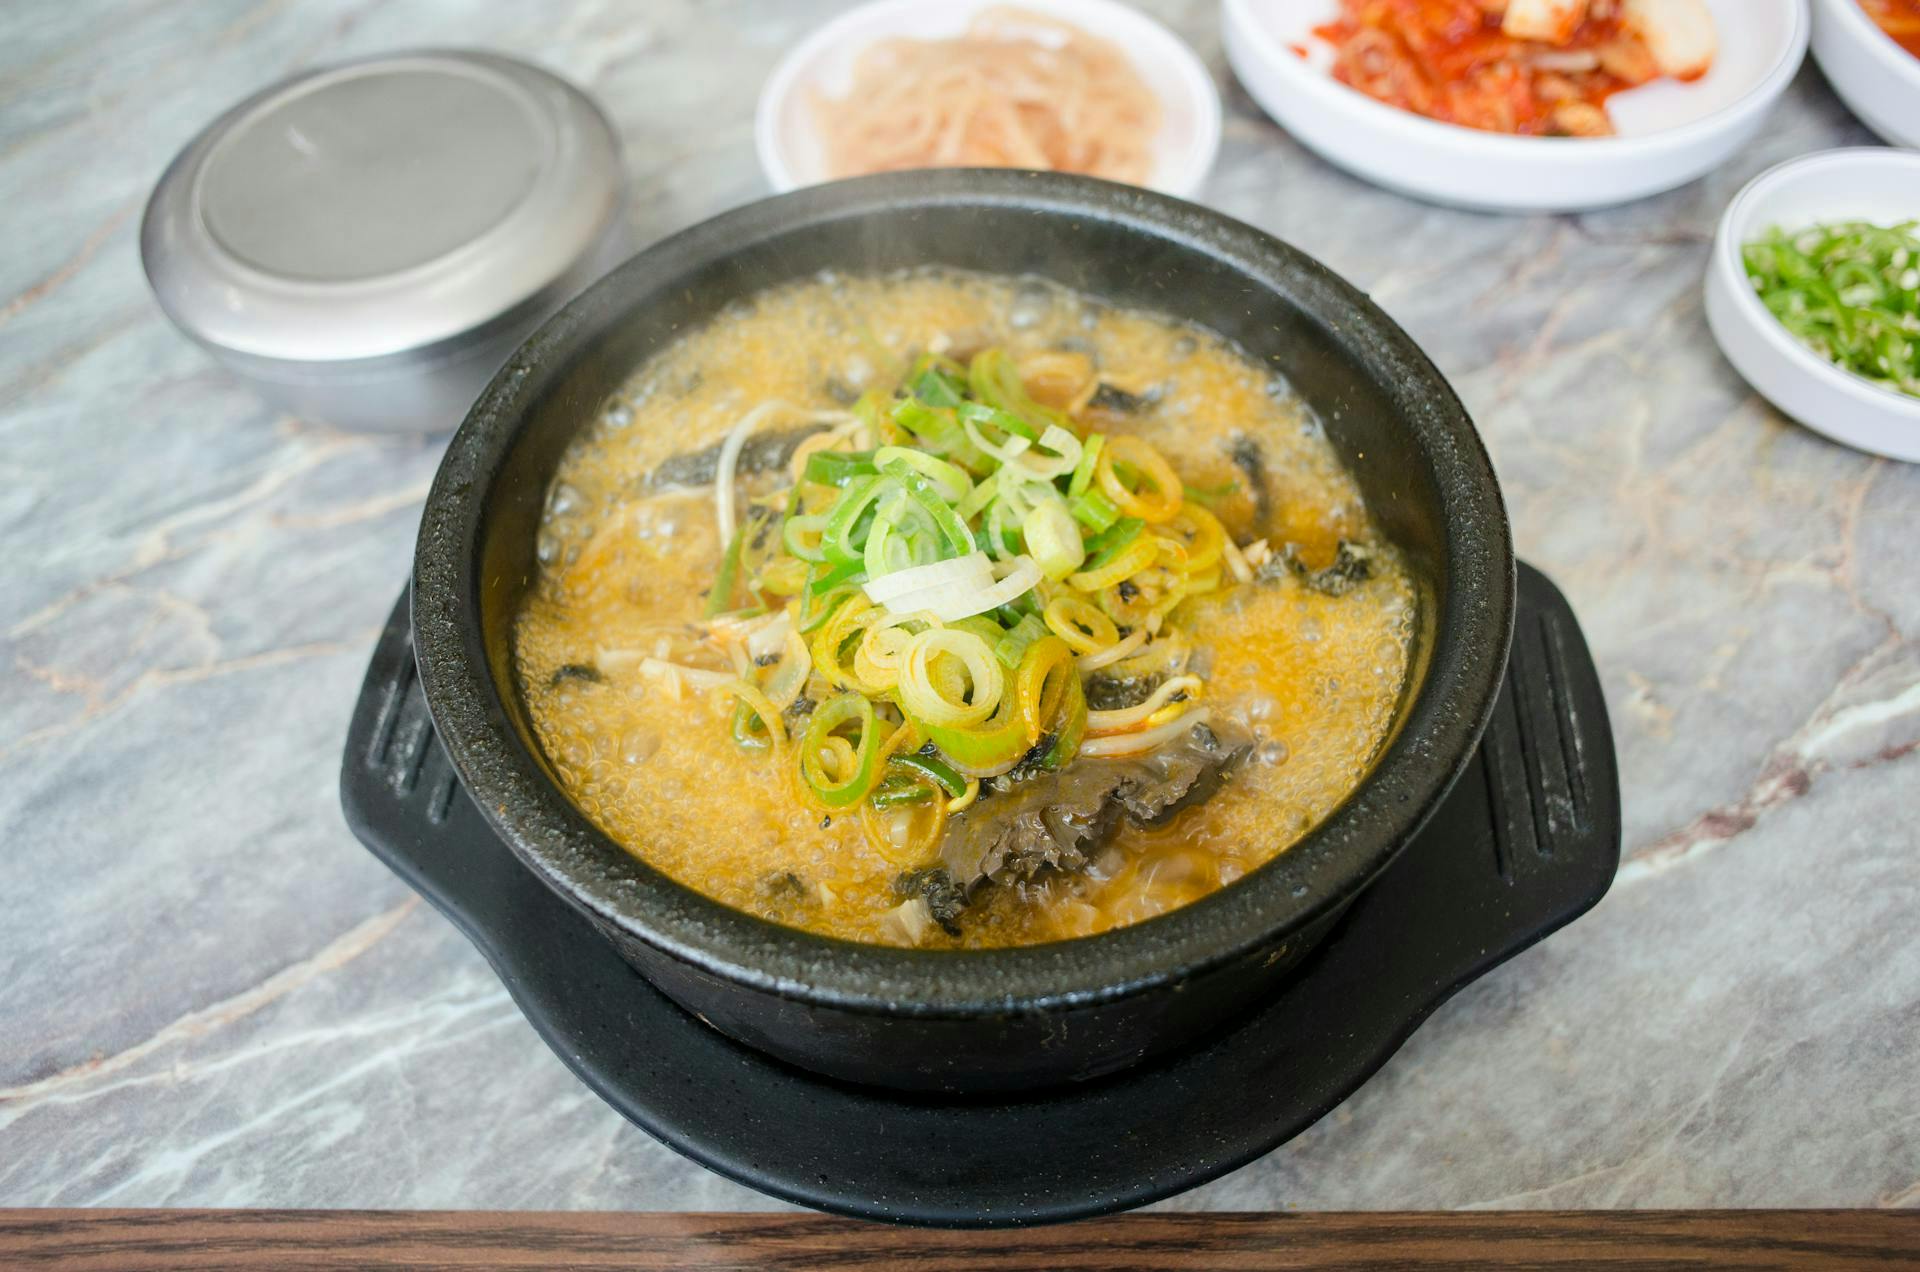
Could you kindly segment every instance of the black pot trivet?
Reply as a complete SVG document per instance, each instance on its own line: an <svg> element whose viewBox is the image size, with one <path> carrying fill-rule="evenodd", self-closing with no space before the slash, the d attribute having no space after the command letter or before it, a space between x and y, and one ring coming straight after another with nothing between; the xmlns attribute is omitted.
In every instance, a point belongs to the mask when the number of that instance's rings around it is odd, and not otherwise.
<svg viewBox="0 0 1920 1272"><path fill-rule="evenodd" d="M404 596L378 643L349 733L341 786L348 822L367 846L457 925L491 962L526 1017L570 1069L623 1115L678 1151L729 1177L789 1201L864 1218L948 1226L1002 1226L1070 1219L1134 1207L1190 1188L1253 1160L1304 1130L1364 1083L1435 1008L1460 988L1592 907L1609 887L1619 860L1619 793L1614 751L1596 673L1568 604L1543 575L1522 565L1515 640L1502 693L1476 759L1415 843L1365 892L1274 998L1237 1025L1168 1058L1091 1083L1012 1098L930 1098L824 1080L736 1044L682 1011L631 970L586 920L527 872L469 802L434 734L416 678Z"/></svg>

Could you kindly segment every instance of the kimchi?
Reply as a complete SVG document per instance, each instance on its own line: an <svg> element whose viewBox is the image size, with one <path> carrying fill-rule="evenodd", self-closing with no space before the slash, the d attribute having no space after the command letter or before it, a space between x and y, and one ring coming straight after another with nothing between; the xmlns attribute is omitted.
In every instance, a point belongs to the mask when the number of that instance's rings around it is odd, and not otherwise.
<svg viewBox="0 0 1920 1272"><path fill-rule="evenodd" d="M1342 0L1339 19L1315 31L1335 49L1334 77L1385 103L1444 122L1491 132L1531 136L1599 137L1614 132L1604 105L1612 95L1663 77L1691 80L1707 72L1717 47L1712 18L1700 0Z"/></svg>

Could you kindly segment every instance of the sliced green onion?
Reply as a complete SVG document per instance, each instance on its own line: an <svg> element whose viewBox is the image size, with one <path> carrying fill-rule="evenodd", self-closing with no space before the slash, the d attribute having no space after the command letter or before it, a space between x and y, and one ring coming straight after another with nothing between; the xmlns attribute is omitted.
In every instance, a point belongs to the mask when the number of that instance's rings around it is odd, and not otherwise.
<svg viewBox="0 0 1920 1272"><path fill-rule="evenodd" d="M1109 530L1120 518L1120 509L1104 492L1096 488L1089 488L1073 497L1069 505L1069 511L1074 518L1098 534Z"/></svg>
<svg viewBox="0 0 1920 1272"><path fill-rule="evenodd" d="M1189 484L1183 484L1183 490L1186 498L1204 502L1225 498L1237 492L1240 488L1238 481L1230 480L1213 487L1199 487Z"/></svg>
<svg viewBox="0 0 1920 1272"><path fill-rule="evenodd" d="M882 466L883 475L903 484L909 496L930 517L954 556L964 556L973 550L973 540L964 523L928 479L899 459L892 459Z"/></svg>
<svg viewBox="0 0 1920 1272"><path fill-rule="evenodd" d="M761 524L761 517L750 517L736 529L723 555L721 567L708 594L704 608L704 617L711 619L730 607L738 579L744 546L751 532Z"/></svg>
<svg viewBox="0 0 1920 1272"><path fill-rule="evenodd" d="M830 511L820 542L821 550L827 560L842 564L862 564L865 535L860 533L864 522L870 526L868 515L876 504L894 488L887 478L876 475L855 479L845 490Z"/></svg>
<svg viewBox="0 0 1920 1272"><path fill-rule="evenodd" d="M934 355L924 355L909 374L907 388L912 396L927 405L942 408L958 407L963 401L964 382L959 374L958 364Z"/></svg>
<svg viewBox="0 0 1920 1272"><path fill-rule="evenodd" d="M901 709L918 721L949 728L966 728L984 721L998 705L1006 685L1005 672L986 641L974 633L943 626L918 633L908 643L899 678L898 691ZM965 680L935 675L936 659L950 657L965 669Z"/></svg>
<svg viewBox="0 0 1920 1272"><path fill-rule="evenodd" d="M980 402L965 402L956 409L956 413L962 424L971 423L984 430L990 428L998 431L1003 438L1020 437L1032 443L1040 440L1041 432L1023 419L1009 411Z"/></svg>
<svg viewBox="0 0 1920 1272"><path fill-rule="evenodd" d="M976 419L963 419L962 425L967 439L976 450L1004 465L1011 463L1032 446L1033 442L1029 437L1017 432L1005 432L998 439L988 436L982 423Z"/></svg>
<svg viewBox="0 0 1920 1272"><path fill-rule="evenodd" d="M1042 608L1035 592L1029 591L990 612L992 617L1004 627L1010 630L1027 617L1040 617Z"/></svg>
<svg viewBox="0 0 1920 1272"><path fill-rule="evenodd" d="M832 566L820 563L810 570L800 597L796 628L803 633L811 633L823 624L864 578L864 572L856 567Z"/></svg>
<svg viewBox="0 0 1920 1272"><path fill-rule="evenodd" d="M1005 575L983 592L971 598L966 614L984 614L1015 603L1026 597L1033 587L1045 579L1037 564L1028 557L1019 555L1009 563Z"/></svg>
<svg viewBox="0 0 1920 1272"><path fill-rule="evenodd" d="M955 506L956 514L964 520L970 520L976 515L987 508L997 497L999 492L1000 474L997 472L989 475L973 487L972 491Z"/></svg>
<svg viewBox="0 0 1920 1272"><path fill-rule="evenodd" d="M1050 482L1025 473L1023 466L1010 464L997 474L996 498L985 520L989 551L998 559L1009 560L1023 551L1021 538L1027 518L1039 504L1059 499Z"/></svg>
<svg viewBox="0 0 1920 1272"><path fill-rule="evenodd" d="M1087 492L1093 481L1099 456L1106 442L1106 434L1096 432L1089 435L1084 442L1079 460L1074 468L1067 493L1070 498L1076 498Z"/></svg>
<svg viewBox="0 0 1920 1272"><path fill-rule="evenodd" d="M863 564L869 578L878 578L901 569L910 568L915 564L911 540L907 536L895 533L893 524L883 518L876 518L863 549Z"/></svg>
<svg viewBox="0 0 1920 1272"><path fill-rule="evenodd" d="M1018 507L1013 501L1004 498L996 502L989 511L986 523L989 552L998 560L1010 560L1022 551L1019 537L1023 523Z"/></svg>
<svg viewBox="0 0 1920 1272"><path fill-rule="evenodd" d="M824 533L828 519L825 515L811 514L795 514L787 517L782 528L782 538L785 549L792 556L806 562L820 562L826 558L820 546L820 537Z"/></svg>
<svg viewBox="0 0 1920 1272"><path fill-rule="evenodd" d="M948 624L952 629L968 632L978 636L991 648L1006 634L1006 629L997 620L987 613L980 613L956 620Z"/></svg>
<svg viewBox="0 0 1920 1272"><path fill-rule="evenodd" d="M763 750L772 745L772 734L759 714L744 698L737 699L732 719L731 731L734 742L744 749Z"/></svg>
<svg viewBox="0 0 1920 1272"><path fill-rule="evenodd" d="M891 412L892 420L909 434L934 451L945 454L954 453L966 444L967 439L961 427L948 409L930 407L915 398L906 398L896 403Z"/></svg>
<svg viewBox="0 0 1920 1272"><path fill-rule="evenodd" d="M968 383L974 397L986 405L1000 409L1030 424L1037 424L1036 434L1049 424L1069 427L1069 421L1063 412L1041 405L1028 394L1013 359L1003 348L989 348L975 355L968 368Z"/></svg>
<svg viewBox="0 0 1920 1272"><path fill-rule="evenodd" d="M1087 557L1079 527L1063 502L1056 497L1034 507L1025 519L1022 529L1026 549L1047 577L1056 582L1079 569Z"/></svg>
<svg viewBox="0 0 1920 1272"><path fill-rule="evenodd" d="M884 418L889 395L879 388L870 388L859 397L850 409L864 427L869 438L878 440L883 432L881 426Z"/></svg>
<svg viewBox="0 0 1920 1272"><path fill-rule="evenodd" d="M802 480L843 488L857 477L871 475L877 471L874 452L853 452L822 450L808 456Z"/></svg>
<svg viewBox="0 0 1920 1272"><path fill-rule="evenodd" d="M1076 674L1070 678L1058 718L1060 722L1055 729L1055 741L1043 760L1043 766L1050 770L1058 770L1072 761L1084 740L1089 718L1088 706L1081 678Z"/></svg>
<svg viewBox="0 0 1920 1272"><path fill-rule="evenodd" d="M1117 554L1128 547L1137 539L1146 524L1140 518L1124 517L1085 544L1088 554L1084 568L1089 571L1097 570L1112 561Z"/></svg>
<svg viewBox="0 0 1920 1272"><path fill-rule="evenodd" d="M896 460L915 470L930 481L943 499L952 504L960 504L972 494L975 488L971 478L964 469L918 449L896 446L879 448L872 456L873 470L877 470Z"/></svg>
<svg viewBox="0 0 1920 1272"><path fill-rule="evenodd" d="M895 596L879 602L893 613L913 613L925 610L950 625L972 616L989 613L1022 597L1045 578L1038 566L1029 557L1019 556L1009 562L1005 578L981 584L976 574L972 581L946 582ZM983 554L971 554L968 558L938 565L957 565L963 562L976 563L984 561ZM884 584L908 576L908 571L880 580Z"/></svg>
<svg viewBox="0 0 1920 1272"><path fill-rule="evenodd" d="M983 590L993 583L991 564L983 553L971 552L963 557L944 560L866 580L865 590L869 598L897 613L911 613L915 610L904 602L927 593L955 590L962 593Z"/></svg>
<svg viewBox="0 0 1920 1272"><path fill-rule="evenodd" d="M1025 722L1011 696L1007 694L996 712L979 726L964 729L933 726L917 721L916 725L957 768L971 776L984 776L1002 771L1020 757L1029 746Z"/></svg>
<svg viewBox="0 0 1920 1272"><path fill-rule="evenodd" d="M1037 444L1018 459L1016 466L1032 477L1050 482L1073 471L1084 453L1081 441L1070 431L1057 425L1049 425Z"/></svg>
<svg viewBox="0 0 1920 1272"><path fill-rule="evenodd" d="M879 748L878 727L872 703L862 694L843 691L818 706L812 714L800 748L801 775L822 802L831 807L845 807L856 803L866 796L874 781L874 760ZM835 731L851 723L860 724L860 738L854 749L854 772L838 779L826 772L821 747Z"/></svg>
<svg viewBox="0 0 1920 1272"><path fill-rule="evenodd" d="M1035 641L1049 635L1049 628L1039 616L1028 614L1024 616L994 644L994 655L1010 670L1018 668L1028 647Z"/></svg>

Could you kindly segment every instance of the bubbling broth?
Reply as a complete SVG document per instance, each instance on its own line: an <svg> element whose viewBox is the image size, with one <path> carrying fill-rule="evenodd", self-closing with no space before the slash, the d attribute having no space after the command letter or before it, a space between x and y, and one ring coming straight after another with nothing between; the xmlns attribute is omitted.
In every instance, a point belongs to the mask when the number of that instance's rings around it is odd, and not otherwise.
<svg viewBox="0 0 1920 1272"><path fill-rule="evenodd" d="M515 625L515 669L540 744L568 796L615 841L686 886L768 920L856 941L935 947L1004 947L1083 936L1154 917L1230 884L1296 843L1354 790L1388 737L1406 683L1416 608L1414 585L1310 411L1280 382L1228 342L1199 327L1110 305L1044 281L931 271L806 279L734 306L644 363L562 457L540 528L538 575Z"/></svg>

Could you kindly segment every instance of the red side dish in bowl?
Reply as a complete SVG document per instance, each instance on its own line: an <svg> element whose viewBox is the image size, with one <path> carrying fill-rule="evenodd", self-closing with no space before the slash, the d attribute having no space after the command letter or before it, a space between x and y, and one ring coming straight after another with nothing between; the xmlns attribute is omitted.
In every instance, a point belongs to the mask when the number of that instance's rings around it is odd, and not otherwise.
<svg viewBox="0 0 1920 1272"><path fill-rule="evenodd" d="M1314 31L1334 49L1333 77L1382 102L1434 119L1484 131L1526 136L1608 137L1614 130L1603 106L1611 95L1666 77L1689 82L1707 73L1717 46L1712 20L1697 0L1509 0L1504 4L1470 0L1342 0L1340 17Z"/></svg>
<svg viewBox="0 0 1920 1272"><path fill-rule="evenodd" d="M1920 57L1920 0L1860 0L1861 6L1870 18L1892 39L1910 54Z"/></svg>

